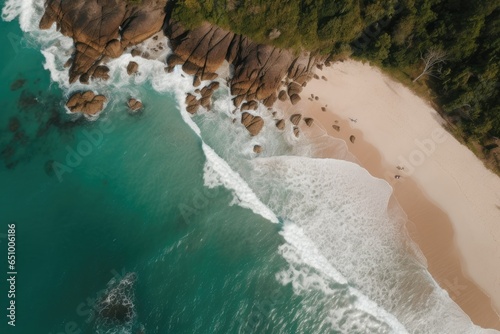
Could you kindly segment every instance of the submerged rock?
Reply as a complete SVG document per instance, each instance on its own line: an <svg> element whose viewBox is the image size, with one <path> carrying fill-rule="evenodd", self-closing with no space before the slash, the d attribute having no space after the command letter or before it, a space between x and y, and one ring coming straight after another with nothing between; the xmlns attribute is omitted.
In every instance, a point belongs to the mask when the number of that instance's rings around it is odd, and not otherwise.
<svg viewBox="0 0 500 334"><path fill-rule="evenodd" d="M259 145L255 145L253 149L254 152L258 154L260 154L263 150L261 146Z"/></svg>
<svg viewBox="0 0 500 334"><path fill-rule="evenodd" d="M26 80L21 78L16 80L11 84L10 89L13 91L17 90L23 87L26 82Z"/></svg>
<svg viewBox="0 0 500 334"><path fill-rule="evenodd" d="M355 143L356 137L353 135L351 135L350 138L351 143Z"/></svg>

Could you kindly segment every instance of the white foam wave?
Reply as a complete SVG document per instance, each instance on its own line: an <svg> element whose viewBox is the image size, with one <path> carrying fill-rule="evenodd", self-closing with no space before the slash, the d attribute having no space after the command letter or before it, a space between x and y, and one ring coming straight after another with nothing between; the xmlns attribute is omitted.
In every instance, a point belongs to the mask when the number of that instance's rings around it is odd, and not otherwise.
<svg viewBox="0 0 500 334"><path fill-rule="evenodd" d="M469 319L434 282L419 258L418 249L405 235L404 218L396 216L401 212L387 210L391 189L384 181L372 178L367 172L354 164L335 160L288 157L254 159L253 145L262 144L265 150L261 156L290 155L323 157L321 143L325 143L325 138L313 141L314 147L304 137L297 141L286 128L285 137L275 131L274 121L265 109L256 111L265 119L266 125L260 135L250 140L244 135L246 130L232 124L231 97L227 92L217 97L214 107L218 115L207 113L195 123L187 112L181 111L183 119L202 140L202 147L207 159L203 175L207 186L224 186L233 192L235 203L249 209L273 222L277 222L277 214L292 222L285 225L283 233L286 242L279 251L291 266L277 276L285 284L291 283L296 291L307 296L312 290L320 291L321 295L314 295L315 301L325 306L326 312L321 324L345 333L353 333L353 329L364 325L368 333L404 333L405 329L413 333L499 333L495 331L484 331L472 325ZM40 44L46 61L44 67L50 71L52 80L69 94L74 90L91 89L110 96L114 94L129 95L134 92L134 85L149 82L158 92L174 92L183 111L185 93L192 90L192 78L182 75L178 67L168 76L164 74L164 61L133 57L128 53L108 63L110 78L109 82L93 81L89 85L75 84L70 86L67 71L64 64L73 51L73 41L56 31L55 27L42 31L38 30L38 23L43 13L44 0L7 0L2 11L2 18L8 22L19 16L21 29ZM140 70L136 76L127 76L126 67L130 60L138 62ZM351 159L345 147L337 141L340 159ZM309 306L313 313L318 309L313 305Z"/></svg>
<svg viewBox="0 0 500 334"><path fill-rule="evenodd" d="M398 323L393 316L411 333L481 333L482 329L473 325L468 317L434 281L419 258L421 254L415 254L415 244L407 237L404 216L398 216L398 210L387 210L392 190L386 182L372 177L366 170L350 162L327 159L315 159L299 157L273 157L254 160L255 175L253 185L259 197L268 199L265 203L275 212L298 226L285 227L283 234L288 243L300 257L299 263L315 268L325 276L342 284L347 280L352 288L351 292L360 301L356 306L384 321L396 330ZM297 256L290 257L283 253L291 265L287 273L293 277L297 266ZM326 296L331 293L328 289L323 289ZM308 275L302 275L302 280L308 280Z"/></svg>

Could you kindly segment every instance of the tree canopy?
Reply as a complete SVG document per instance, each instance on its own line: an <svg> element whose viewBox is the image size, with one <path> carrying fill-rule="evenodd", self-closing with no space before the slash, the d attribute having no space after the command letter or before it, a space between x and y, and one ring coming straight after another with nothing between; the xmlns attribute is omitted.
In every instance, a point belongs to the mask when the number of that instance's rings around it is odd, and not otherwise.
<svg viewBox="0 0 500 334"><path fill-rule="evenodd" d="M461 130L461 134L466 140L472 139L482 143L493 136L500 137L499 76L500 72L500 0L481 0L477 1L463 0L178 0L172 14L173 18L192 28L204 20L237 33L243 34L256 41L298 51L305 50L337 57L351 57L370 61L389 69L404 69L416 78L423 70L425 65L421 57L431 50L439 49L446 51L446 61L435 65L432 77L425 75L419 81L425 80L433 90L443 111ZM270 32L280 31L279 36Z"/></svg>

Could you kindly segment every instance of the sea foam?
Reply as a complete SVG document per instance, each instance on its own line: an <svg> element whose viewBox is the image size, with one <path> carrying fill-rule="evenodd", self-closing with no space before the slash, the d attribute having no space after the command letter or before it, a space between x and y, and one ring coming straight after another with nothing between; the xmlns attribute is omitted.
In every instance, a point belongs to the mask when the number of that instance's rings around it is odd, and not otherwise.
<svg viewBox="0 0 500 334"><path fill-rule="evenodd" d="M405 227L405 216L399 208L389 205L392 190L386 182L372 177L368 172L350 161L356 161L342 141L330 138L295 138L288 127L283 135L277 132L269 112L262 107L255 112L264 118L266 125L259 136L250 139L242 126L233 124L231 100L227 87L223 87L215 94L214 113L202 112L193 119L186 111L184 100L186 92L193 91L191 77L182 74L178 67L169 76L164 73L165 58L170 50L166 49L159 60L149 60L132 56L127 52L119 58L108 62L111 79L106 82L96 80L87 85L76 83L69 86L67 69L63 66L74 50L72 39L63 36L53 28L41 31L37 28L44 6L44 0L7 0L2 11L2 18L9 22L17 17L28 41L37 43L45 58L44 67L51 72L51 77L68 95L79 89L92 89L111 97L111 107L128 96L138 94L135 85L149 83L157 91L175 94L184 120L201 139L203 150L207 159L204 170L204 179L207 187L224 186L234 193L234 202L274 222L285 220L282 232L284 242L278 251L290 264L275 276L282 284L291 284L295 292L305 297L304 310L317 325L311 325L310 320L299 323L299 332L327 332L333 330L345 333L497 333L474 326L468 318L430 276L418 249L408 236ZM126 74L126 66L132 59L139 63L139 73L133 77ZM264 146L263 158L256 159L251 147L257 144ZM310 158L326 158L325 149L336 148L335 158L349 161Z"/></svg>

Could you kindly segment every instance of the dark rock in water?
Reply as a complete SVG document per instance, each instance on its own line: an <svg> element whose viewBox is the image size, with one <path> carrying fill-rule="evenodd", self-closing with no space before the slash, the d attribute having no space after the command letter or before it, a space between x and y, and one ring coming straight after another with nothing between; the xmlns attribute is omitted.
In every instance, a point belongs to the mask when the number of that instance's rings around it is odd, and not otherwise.
<svg viewBox="0 0 500 334"><path fill-rule="evenodd" d="M23 90L21 94L18 101L18 108L22 110L33 106L38 104L38 100L34 94L26 90Z"/></svg>
<svg viewBox="0 0 500 334"><path fill-rule="evenodd" d="M25 132L23 131L18 131L16 132L15 133L13 139L16 143L17 142L22 145L27 145L29 141L29 139Z"/></svg>
<svg viewBox="0 0 500 334"><path fill-rule="evenodd" d="M264 125L264 123L263 119L259 116L254 116L249 113L245 112L243 112L241 118L241 122L247 129L250 133L251 136L255 136L260 132Z"/></svg>
<svg viewBox="0 0 500 334"><path fill-rule="evenodd" d="M23 87L26 82L26 80L21 78L16 80L11 84L10 89L13 91L17 90Z"/></svg>
<svg viewBox="0 0 500 334"><path fill-rule="evenodd" d="M298 127L294 127L293 130L294 135L298 138L300 134L299 128Z"/></svg>
<svg viewBox="0 0 500 334"><path fill-rule="evenodd" d="M351 135L350 138L351 143L354 143L356 139L357 138L353 135Z"/></svg>
<svg viewBox="0 0 500 334"><path fill-rule="evenodd" d="M131 61L127 66L127 71L128 75L132 75L137 73L139 68L139 66L137 62Z"/></svg>
<svg viewBox="0 0 500 334"><path fill-rule="evenodd" d="M102 110L107 99L104 95L96 95L91 91L87 91L83 92L78 92L72 95L66 104L66 105L70 110L72 112L81 112L85 114L90 116L95 115Z"/></svg>
<svg viewBox="0 0 500 334"><path fill-rule="evenodd" d="M0 156L3 158L1 159L7 160L13 157L15 153L15 150L11 143L10 144L5 147L4 147L0 153Z"/></svg>
<svg viewBox="0 0 500 334"><path fill-rule="evenodd" d="M97 321L106 326L115 325L122 325L131 322L135 316L134 303L134 287L136 276L134 273L129 273L122 279L119 282L114 278L109 282L106 290L96 305L97 317L96 321Z"/></svg>
<svg viewBox="0 0 500 334"><path fill-rule="evenodd" d="M54 172L54 170L53 165L55 161L53 160L47 160L44 165L44 169L45 173L49 176L52 176Z"/></svg>
<svg viewBox="0 0 500 334"><path fill-rule="evenodd" d="M261 146L259 145L255 145L253 149L254 152L258 154L260 154L262 151L263 150Z"/></svg>
<svg viewBox="0 0 500 334"><path fill-rule="evenodd" d="M130 317L131 309L129 306L120 304L113 304L100 311L99 316L110 319L114 321L117 321L121 323L126 322L129 317Z"/></svg>
<svg viewBox="0 0 500 334"><path fill-rule="evenodd" d="M285 127L285 120L281 119L276 122L276 126L279 130L283 130Z"/></svg>
<svg viewBox="0 0 500 334"><path fill-rule="evenodd" d="M139 110L143 108L143 105L141 101L137 99L133 98L130 98L127 104L130 109L130 110L134 111L134 112Z"/></svg>
<svg viewBox="0 0 500 334"><path fill-rule="evenodd" d="M15 132L19 129L20 125L20 122L18 118L16 117L11 117L9 121L8 128L10 132Z"/></svg>
<svg viewBox="0 0 500 334"><path fill-rule="evenodd" d="M337 131L339 132L340 130L340 126L336 125L332 125L332 128Z"/></svg>
<svg viewBox="0 0 500 334"><path fill-rule="evenodd" d="M302 119L302 115L300 114L292 114L294 115L290 116L290 120L294 125L298 125L301 119Z"/></svg>
<svg viewBox="0 0 500 334"><path fill-rule="evenodd" d="M326 112L326 108L325 107L321 107L321 110L324 112Z"/></svg>
<svg viewBox="0 0 500 334"><path fill-rule="evenodd" d="M304 118L304 121L308 127L311 127L313 125L314 119L312 118Z"/></svg>

